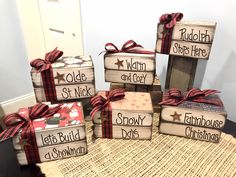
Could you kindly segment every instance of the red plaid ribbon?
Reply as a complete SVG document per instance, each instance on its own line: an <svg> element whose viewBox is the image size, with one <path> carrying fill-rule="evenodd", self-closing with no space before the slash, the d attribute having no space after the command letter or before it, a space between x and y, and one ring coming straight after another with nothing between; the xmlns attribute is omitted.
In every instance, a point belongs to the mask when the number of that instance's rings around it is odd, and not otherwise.
<svg viewBox="0 0 236 177"><path fill-rule="evenodd" d="M118 49L117 46L112 43L106 43L105 46L105 52L108 53L116 53L123 52L130 53L147 54L154 54L154 50L152 53L152 51L144 50L142 46L141 45L136 43L136 42L132 40L128 40L128 41L124 43L121 49Z"/></svg>
<svg viewBox="0 0 236 177"><path fill-rule="evenodd" d="M101 95L97 95L92 98L91 99L91 104L93 107L93 109L90 114L92 119L94 118L95 114L99 111L101 111L102 127L102 134L103 138L112 138L112 108L110 103L111 101L115 101L123 99L125 96L125 94L124 89L113 89L115 90L107 91L105 93L106 97L104 97Z"/></svg>
<svg viewBox="0 0 236 177"><path fill-rule="evenodd" d="M13 137L21 131L21 140L26 140L28 144L24 145L24 150L27 158L28 164L40 163L40 159L35 135L35 131L32 122L32 120L39 118L46 117L50 117L52 116L61 109L61 106L59 105L55 107L49 108L47 105L39 103L29 108L21 108L18 113L13 113L6 116L2 119L7 127L7 129L3 131L0 135L0 141L4 141L5 140Z"/></svg>
<svg viewBox="0 0 236 177"><path fill-rule="evenodd" d="M53 51L46 53L45 58L45 60L39 58L32 61L31 61L30 65L35 68L39 72L41 72L41 75L44 89L46 100L49 101L53 102L57 101L57 98L56 93L54 80L51 63L55 62L55 61L63 55L63 52L59 50L58 51L56 47Z"/></svg>
<svg viewBox="0 0 236 177"><path fill-rule="evenodd" d="M162 37L161 52L161 53L168 54L169 54L171 45L172 37L172 35L173 29L177 21L179 21L183 18L183 14L181 13L172 13L170 14L164 14L160 17L159 22L163 24L164 24L164 29L162 33L163 33Z"/></svg>
<svg viewBox="0 0 236 177"><path fill-rule="evenodd" d="M212 90L208 89L206 90L202 90L194 88L190 90L184 95L182 94L180 90L174 88L169 90L164 94L163 99L163 101L158 104L163 105L167 105L176 106L180 104L185 101L190 101L194 102L212 104L218 106L223 106L223 103L218 99L207 99L206 97L213 94L220 93L216 90Z"/></svg>

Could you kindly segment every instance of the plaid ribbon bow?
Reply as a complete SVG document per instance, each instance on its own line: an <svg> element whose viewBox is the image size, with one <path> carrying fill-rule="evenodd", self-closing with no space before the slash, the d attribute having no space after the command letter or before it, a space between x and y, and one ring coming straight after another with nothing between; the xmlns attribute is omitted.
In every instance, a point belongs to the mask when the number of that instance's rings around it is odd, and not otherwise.
<svg viewBox="0 0 236 177"><path fill-rule="evenodd" d="M93 107L93 109L90 114L92 119L94 118L95 114L99 111L101 111L102 127L102 136L105 138L112 138L112 108L110 103L111 101L115 101L123 99L125 96L125 94L124 89L113 89L115 90L107 91L105 93L106 97L104 97L101 95L97 95L92 98L91 99L91 104Z"/></svg>
<svg viewBox="0 0 236 177"><path fill-rule="evenodd" d="M41 73L42 80L45 94L47 102L48 101L54 102L58 100L57 99L54 80L52 69L52 68L51 64L53 63L59 58L63 55L63 52L59 50L58 51L56 47L53 51L46 53L45 58L45 60L39 58L34 60L30 62L30 65L36 69L37 71Z"/></svg>
<svg viewBox="0 0 236 177"><path fill-rule="evenodd" d="M177 21L179 21L183 18L183 14L181 13L172 13L170 14L164 14L159 18L159 22L162 24L164 24L164 28L162 38L161 53L168 54L169 54L171 45L172 35L173 29Z"/></svg>
<svg viewBox="0 0 236 177"><path fill-rule="evenodd" d="M167 105L176 106L180 104L185 101L190 101L194 102L212 104L218 106L223 106L223 103L218 99L207 99L206 97L213 94L220 93L216 90L206 89L207 90L202 90L194 88L190 90L185 94L187 95L183 95L180 90L179 90L175 88L169 90L165 93L163 97L163 101L158 104L163 105Z"/></svg>
<svg viewBox="0 0 236 177"><path fill-rule="evenodd" d="M27 144L28 145L24 145L24 148L28 163L32 164L40 162L40 159L35 135L35 131L32 122L32 120L39 118L52 116L61 109L61 106L59 105L55 107L49 108L47 105L39 103L29 108L21 108L18 113L13 113L8 115L3 118L3 121L7 128L7 129L3 131L0 135L0 141L4 141L5 140L13 137L21 131L21 140L25 140Z"/></svg>
<svg viewBox="0 0 236 177"><path fill-rule="evenodd" d="M144 50L142 46L141 45L136 43L136 42L132 40L128 40L128 41L124 43L121 49L118 49L118 47L112 43L106 43L105 46L105 52L108 53L116 53L123 52L130 53L147 54L154 54L154 50L152 53L152 51Z"/></svg>

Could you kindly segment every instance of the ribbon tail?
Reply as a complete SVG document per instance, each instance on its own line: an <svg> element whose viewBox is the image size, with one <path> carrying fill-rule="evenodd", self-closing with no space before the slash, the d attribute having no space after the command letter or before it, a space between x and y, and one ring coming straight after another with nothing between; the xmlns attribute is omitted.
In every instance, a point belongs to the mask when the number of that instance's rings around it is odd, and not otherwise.
<svg viewBox="0 0 236 177"><path fill-rule="evenodd" d="M24 124L24 122L21 123L15 127L12 127L3 131L2 133L1 131L0 138L0 142L4 141L15 136L17 134L18 134Z"/></svg>

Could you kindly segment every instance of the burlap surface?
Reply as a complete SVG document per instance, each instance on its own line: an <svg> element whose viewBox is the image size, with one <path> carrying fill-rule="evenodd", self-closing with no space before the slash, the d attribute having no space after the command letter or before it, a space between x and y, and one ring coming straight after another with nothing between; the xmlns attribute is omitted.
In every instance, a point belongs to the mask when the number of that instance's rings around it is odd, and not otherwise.
<svg viewBox="0 0 236 177"><path fill-rule="evenodd" d="M63 176L67 177L88 176L99 176L97 177L112 176L163 176L167 177L172 176L210 176L215 177L220 176L236 176L236 139L230 135L223 133L219 144L212 143L165 135L159 134L156 126L158 123L158 115L154 115L153 137L151 141L145 141L109 139L97 139L93 142L92 135L91 122L87 122L88 154L83 156L43 163L40 166L43 173L49 177L59 177Z"/></svg>

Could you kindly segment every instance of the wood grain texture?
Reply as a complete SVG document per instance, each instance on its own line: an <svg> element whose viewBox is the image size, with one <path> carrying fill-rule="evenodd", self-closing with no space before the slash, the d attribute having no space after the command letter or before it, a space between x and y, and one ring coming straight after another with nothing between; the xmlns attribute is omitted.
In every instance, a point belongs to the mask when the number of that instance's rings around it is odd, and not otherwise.
<svg viewBox="0 0 236 177"><path fill-rule="evenodd" d="M226 115L219 113L207 111L190 109L173 106L164 106L162 107L161 116L161 120L167 121L170 122L196 126L211 128L218 129L223 129L224 126L226 121Z"/></svg>
<svg viewBox="0 0 236 177"><path fill-rule="evenodd" d="M63 159L71 157L79 156L84 155L87 153L87 144L86 140L82 140L84 141L78 141L71 143L67 143L59 145L55 145L46 147L41 147L38 149L41 162L45 162L54 160ZM20 165L25 165L29 164L27 162L26 156L24 151L17 151L17 158Z"/></svg>
<svg viewBox="0 0 236 177"><path fill-rule="evenodd" d="M195 75L197 64L197 60L193 60L189 58L170 55L169 58L167 71L165 87L166 89L175 88L179 89L183 91L186 91L192 88L193 88L193 86Z"/></svg>
<svg viewBox="0 0 236 177"><path fill-rule="evenodd" d="M57 100L60 101L77 100L83 98L88 98L94 96L96 92L94 83L86 83L84 84L63 85L54 87L56 88L56 90ZM37 102L45 102L47 101L45 95L44 89L41 87L36 87L38 88L34 88L35 95Z"/></svg>
<svg viewBox="0 0 236 177"><path fill-rule="evenodd" d="M153 118L153 114L151 113L146 113L129 111L117 110L113 109L115 110L112 110L112 124L114 125L131 126L152 126ZM101 116L101 112L97 112L93 120L94 123L97 124L101 124L102 122Z"/></svg>
<svg viewBox="0 0 236 177"><path fill-rule="evenodd" d="M126 53L115 53L113 54L108 54L104 55L104 61L105 69L119 70L130 71L154 71L155 69L155 58L154 54L144 54ZM121 62L119 66L117 62Z"/></svg>
<svg viewBox="0 0 236 177"><path fill-rule="evenodd" d="M154 73L152 72L141 72L127 71L109 70L105 70L105 80L108 82L124 83L133 84L150 85L153 83L154 79Z"/></svg>
<svg viewBox="0 0 236 177"><path fill-rule="evenodd" d="M136 91L136 86L138 85L132 84L126 84L128 83L124 84L124 87L126 91L131 91L132 92Z"/></svg>
<svg viewBox="0 0 236 177"><path fill-rule="evenodd" d="M113 138L121 139L132 140L150 140L152 135L152 129L151 125L150 127L130 126L118 126L114 125L112 129L113 134ZM102 126L98 124L95 124L94 127L94 134L96 138L101 138L102 136Z"/></svg>
<svg viewBox="0 0 236 177"><path fill-rule="evenodd" d="M158 76L155 76L155 78L152 85L148 85L148 89L147 87L148 91L162 91L161 84L159 79Z"/></svg>
<svg viewBox="0 0 236 177"><path fill-rule="evenodd" d="M162 122L161 120L159 128L160 133L172 135L180 136L188 138L206 141L217 143L219 142L221 134L221 131L217 129L213 129L200 127L187 125L181 124L172 123Z"/></svg>
<svg viewBox="0 0 236 177"><path fill-rule="evenodd" d="M188 21L190 22L184 21L179 21L181 22L177 22L173 29L171 46L169 54L178 56L182 56L199 59L208 59L210 54L212 42L213 42L216 27L216 23L214 22L208 22ZM161 51L161 46L163 34L163 24L158 24L157 29L156 51L156 52L160 53Z"/></svg>
<svg viewBox="0 0 236 177"><path fill-rule="evenodd" d="M158 106L158 105L162 100L163 92L161 91L149 91L150 95L151 95L152 103L153 106Z"/></svg>

